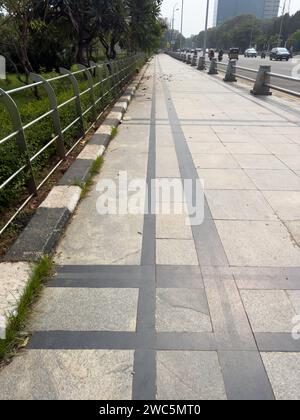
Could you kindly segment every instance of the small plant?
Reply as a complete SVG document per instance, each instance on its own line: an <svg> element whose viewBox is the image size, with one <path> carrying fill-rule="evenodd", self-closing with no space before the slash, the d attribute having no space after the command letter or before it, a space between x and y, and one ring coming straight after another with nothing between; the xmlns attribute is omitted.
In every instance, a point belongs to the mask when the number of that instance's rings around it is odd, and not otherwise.
<svg viewBox="0 0 300 420"><path fill-rule="evenodd" d="M17 307L15 311L7 317L7 322L6 337L4 340L0 340L0 363L7 360L26 342L28 335L23 332L26 325L27 319L31 309L31 307L38 295L44 282L49 276L53 267L53 263L50 257L44 256L34 269Z"/></svg>
<svg viewBox="0 0 300 420"><path fill-rule="evenodd" d="M116 136L118 132L118 128L116 127L112 127L111 132L111 139L114 139Z"/></svg>
<svg viewBox="0 0 300 420"><path fill-rule="evenodd" d="M83 199L87 194L89 192L93 182L93 177L99 173L102 165L103 163L103 158L104 157L100 156L95 159L95 160L92 164L92 165L89 171L89 175L86 181L84 182L80 181L76 181L74 182L74 186L76 186L80 187L82 191L81 192L80 198Z"/></svg>

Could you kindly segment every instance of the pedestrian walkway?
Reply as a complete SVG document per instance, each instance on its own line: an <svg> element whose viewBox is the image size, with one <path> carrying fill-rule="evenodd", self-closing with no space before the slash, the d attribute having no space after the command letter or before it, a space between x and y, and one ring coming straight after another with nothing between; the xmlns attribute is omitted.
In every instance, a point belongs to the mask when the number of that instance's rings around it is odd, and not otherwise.
<svg viewBox="0 0 300 420"><path fill-rule="evenodd" d="M0 399L173 399L177 400L234 399L300 399L300 340L296 339L300 328L300 115L296 105L277 98L257 99L244 88L223 83L220 78L208 76L165 55L154 58L115 138L109 146L103 167L91 191L81 203L58 247L55 258L57 273L43 292L32 316L30 327L33 333L27 347L5 368L0 371ZM203 224L187 224L184 214L121 214L99 215L100 180L108 179L119 182L125 171L129 181L144 180L203 180L205 189ZM143 199L153 203L153 190L149 189ZM155 195L157 207L163 204L165 198ZM174 203L187 205L186 201L173 196ZM121 201L124 197L122 189L117 193Z"/></svg>

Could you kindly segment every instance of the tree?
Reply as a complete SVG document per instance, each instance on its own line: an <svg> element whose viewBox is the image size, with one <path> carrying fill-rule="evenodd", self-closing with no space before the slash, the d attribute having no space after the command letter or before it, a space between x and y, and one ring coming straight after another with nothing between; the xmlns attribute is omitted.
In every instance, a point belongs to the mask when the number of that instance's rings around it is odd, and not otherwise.
<svg viewBox="0 0 300 420"><path fill-rule="evenodd" d="M295 49L300 50L300 29L297 30L297 31L293 33L289 39L289 46L294 48Z"/></svg>

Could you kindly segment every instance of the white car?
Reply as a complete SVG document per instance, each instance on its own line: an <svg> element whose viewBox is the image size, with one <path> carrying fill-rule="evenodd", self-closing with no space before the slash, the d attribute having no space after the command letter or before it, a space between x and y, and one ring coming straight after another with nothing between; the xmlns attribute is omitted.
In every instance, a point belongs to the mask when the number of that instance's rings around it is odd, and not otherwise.
<svg viewBox="0 0 300 420"><path fill-rule="evenodd" d="M251 49L247 49L244 54L244 55L247 59L249 57L253 58L257 58L258 54L256 50L253 48L249 48Z"/></svg>

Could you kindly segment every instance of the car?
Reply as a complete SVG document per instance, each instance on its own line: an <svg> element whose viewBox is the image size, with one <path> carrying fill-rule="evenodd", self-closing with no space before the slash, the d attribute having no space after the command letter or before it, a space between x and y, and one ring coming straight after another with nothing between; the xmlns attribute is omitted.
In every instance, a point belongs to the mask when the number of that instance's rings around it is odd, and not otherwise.
<svg viewBox="0 0 300 420"><path fill-rule="evenodd" d="M244 54L244 55L246 58L250 57L254 58L252 57L256 58L258 54L256 50L257 49L251 48L250 48L246 50Z"/></svg>
<svg viewBox="0 0 300 420"><path fill-rule="evenodd" d="M285 48L273 48L270 54L270 60L272 61L273 59L277 61L280 60L280 61L284 60L288 61L289 60L291 55L289 51Z"/></svg>

